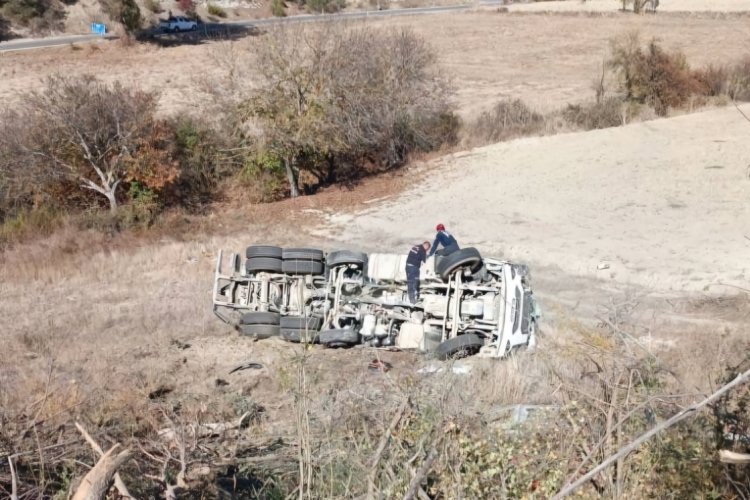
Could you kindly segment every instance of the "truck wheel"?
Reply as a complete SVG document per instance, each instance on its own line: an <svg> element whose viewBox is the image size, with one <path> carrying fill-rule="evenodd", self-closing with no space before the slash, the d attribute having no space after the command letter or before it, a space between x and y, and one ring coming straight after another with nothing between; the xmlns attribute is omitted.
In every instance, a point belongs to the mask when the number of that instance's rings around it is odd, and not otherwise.
<svg viewBox="0 0 750 500"><path fill-rule="evenodd" d="M366 263L368 258L366 253L346 250L341 250L339 251L335 251L328 254L326 262L328 267L330 268L341 265L353 264L363 267Z"/></svg>
<svg viewBox="0 0 750 500"><path fill-rule="evenodd" d="M319 330L322 323L322 319L317 317L293 316L285 316L281 318L280 323L282 329L311 330Z"/></svg>
<svg viewBox="0 0 750 500"><path fill-rule="evenodd" d="M482 257L478 250L472 247L459 250L441 259L436 266L436 271L441 277L443 281L447 281L450 275L455 271L461 268L470 267L473 272L477 272L482 267Z"/></svg>
<svg viewBox="0 0 750 500"><path fill-rule="evenodd" d="M277 259L281 259L283 254L283 248L275 246L259 245L254 246L248 246L246 249L246 258L263 257L273 258Z"/></svg>
<svg viewBox="0 0 750 500"><path fill-rule="evenodd" d="M328 347L349 347L353 345L359 344L360 340L359 332L351 329L334 329L322 331L319 336L321 343Z"/></svg>
<svg viewBox="0 0 750 500"><path fill-rule="evenodd" d="M239 325L238 328L240 335L260 339L265 339L276 336L279 336L280 332L280 327L277 325L252 324L250 325Z"/></svg>
<svg viewBox="0 0 750 500"><path fill-rule="evenodd" d="M281 338L289 342L297 343L301 343L303 342L311 344L315 343L319 343L319 335L317 330L291 329L285 329L281 328Z"/></svg>
<svg viewBox="0 0 750 500"><path fill-rule="evenodd" d="M324 258L324 254L323 251L317 249L301 248L290 248L283 250L282 258L285 260L298 260L317 261L322 262Z"/></svg>
<svg viewBox="0 0 750 500"><path fill-rule="evenodd" d="M243 325L253 325L257 324L264 325L280 325L280 314L273 312L250 312L242 315L240 322Z"/></svg>
<svg viewBox="0 0 750 500"><path fill-rule="evenodd" d="M475 334L463 334L445 341L439 344L435 350L436 358L443 360L453 358L462 357L476 353L484 345L484 341Z"/></svg>
<svg viewBox="0 0 750 500"><path fill-rule="evenodd" d="M321 261L307 260L284 260L281 268L284 274L299 275L318 275L323 274L323 265Z"/></svg>
<svg viewBox="0 0 750 500"><path fill-rule="evenodd" d="M282 272L282 261L276 258L262 257L253 257L245 260L245 269L248 274L252 274L258 272L267 272L278 273Z"/></svg>

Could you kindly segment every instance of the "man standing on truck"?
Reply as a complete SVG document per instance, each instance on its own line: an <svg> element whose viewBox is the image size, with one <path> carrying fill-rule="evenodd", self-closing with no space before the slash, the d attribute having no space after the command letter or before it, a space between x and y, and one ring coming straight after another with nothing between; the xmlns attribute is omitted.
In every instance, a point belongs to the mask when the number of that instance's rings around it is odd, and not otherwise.
<svg viewBox="0 0 750 500"><path fill-rule="evenodd" d="M436 227L437 232L429 257L436 253L441 256L446 256L460 249L460 248L456 240L451 234L446 231L445 226L440 222ZM438 245L442 245L443 249L436 252Z"/></svg>
<svg viewBox="0 0 750 500"><path fill-rule="evenodd" d="M426 241L421 244L412 247L408 255L406 263L406 270L408 297L411 304L416 304L419 294L420 274L421 265L427 260L427 253L430 249L430 243Z"/></svg>

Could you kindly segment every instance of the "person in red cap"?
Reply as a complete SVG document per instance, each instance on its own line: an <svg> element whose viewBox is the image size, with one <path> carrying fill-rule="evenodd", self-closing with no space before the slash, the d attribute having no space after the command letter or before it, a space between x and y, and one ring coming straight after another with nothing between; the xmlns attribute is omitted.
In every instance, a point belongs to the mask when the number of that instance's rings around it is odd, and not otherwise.
<svg viewBox="0 0 750 500"><path fill-rule="evenodd" d="M460 249L460 248L456 240L451 234L446 231L445 226L440 222L436 227L437 233L434 242L431 247L430 256L434 254L446 256ZM437 251L438 245L441 245L444 249Z"/></svg>

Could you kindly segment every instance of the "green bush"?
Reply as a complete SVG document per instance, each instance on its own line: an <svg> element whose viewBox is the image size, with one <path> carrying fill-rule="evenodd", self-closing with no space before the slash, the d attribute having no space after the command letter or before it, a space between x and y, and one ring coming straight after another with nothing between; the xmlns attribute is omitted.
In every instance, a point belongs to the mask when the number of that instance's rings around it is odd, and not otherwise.
<svg viewBox="0 0 750 500"><path fill-rule="evenodd" d="M35 32L46 32L50 30L61 28L64 20L65 14L61 4L55 0L7 0L2 7L2 14L8 21L30 29ZM6 37L10 31L8 27L3 28L3 23L0 18L0 40L3 36L3 29Z"/></svg>
<svg viewBox="0 0 750 500"><path fill-rule="evenodd" d="M307 0L305 3L307 10L313 13L332 13L337 12L343 9L346 4L346 0Z"/></svg>
<svg viewBox="0 0 750 500"><path fill-rule="evenodd" d="M284 164L281 158L272 152L260 151L248 156L239 177L240 183L251 201L258 202L267 202L279 200L284 197L287 186Z"/></svg>
<svg viewBox="0 0 750 500"><path fill-rule="evenodd" d="M7 40L5 39L10 39L12 34L10 24L2 15L2 10L0 7L0 41Z"/></svg>
<svg viewBox="0 0 750 500"><path fill-rule="evenodd" d="M162 9L160 0L145 0L144 3L146 9L155 14L158 14L164 11Z"/></svg>
<svg viewBox="0 0 750 500"><path fill-rule="evenodd" d="M209 3L207 8L208 14L218 17L222 18L226 18L227 17L227 13L224 9L217 5L212 3Z"/></svg>
<svg viewBox="0 0 750 500"><path fill-rule="evenodd" d="M27 27L33 19L42 17L48 8L48 2L37 0L8 0L3 7L3 14L16 23Z"/></svg>
<svg viewBox="0 0 750 500"><path fill-rule="evenodd" d="M23 209L0 220L0 249L6 245L14 243L36 235L45 235L50 233L60 225L62 218L62 214L50 207L46 206L42 206L37 208Z"/></svg>
<svg viewBox="0 0 750 500"><path fill-rule="evenodd" d="M174 152L175 158L179 165L180 171L179 176L164 195L167 205L181 206L192 211L200 209L205 203L209 202L216 196L220 181L232 175L241 168L239 164L244 161L244 157L226 156L220 151L221 141L215 132L202 125L189 116L178 116L171 121L170 125L173 131Z"/></svg>
<svg viewBox="0 0 750 500"><path fill-rule="evenodd" d="M101 0L103 9L112 21L121 23L124 27L128 33L137 32L142 26L142 18L140 10L135 0Z"/></svg>
<svg viewBox="0 0 750 500"><path fill-rule="evenodd" d="M140 10L135 0L121 0L122 4L120 19L122 23L128 32L134 32L141 29L142 19Z"/></svg>
<svg viewBox="0 0 750 500"><path fill-rule="evenodd" d="M271 5L271 12L273 16L278 17L286 17L286 6L283 0L272 0Z"/></svg>
<svg viewBox="0 0 750 500"><path fill-rule="evenodd" d="M284 167L291 197L299 196L299 185L318 186L335 182L351 182L371 173L404 165L411 154L439 149L446 141L454 141L458 122L453 112L451 99L452 89L437 67L436 54L423 39L409 30L380 30L367 27L349 29L330 24L312 27L300 25L272 30L255 49L257 71L264 85L252 89L246 101L247 119L252 118L266 149L285 160Z"/></svg>
<svg viewBox="0 0 750 500"><path fill-rule="evenodd" d="M118 215L120 217L124 227L133 227L146 228L152 225L155 221L162 208L158 195L155 191L137 182L131 182L127 194L131 202L123 207Z"/></svg>

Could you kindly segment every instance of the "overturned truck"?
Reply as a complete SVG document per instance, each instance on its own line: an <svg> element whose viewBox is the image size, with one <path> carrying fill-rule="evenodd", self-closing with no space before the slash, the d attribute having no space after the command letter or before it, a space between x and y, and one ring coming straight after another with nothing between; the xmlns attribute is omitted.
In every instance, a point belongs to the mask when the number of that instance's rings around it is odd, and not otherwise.
<svg viewBox="0 0 750 500"><path fill-rule="evenodd" d="M361 344L376 347L393 347L431 352L441 359L470 354L492 357L503 357L518 346L534 347L539 311L532 292L528 267L493 258L483 257L475 248L465 248L446 256L432 256L422 265L420 277L420 298L414 305L408 301L405 267L407 255L358 252L343 250L326 253L317 249L257 245L246 248L244 260L239 254L218 253L213 292L213 309L218 318L236 328L241 334L261 339L277 336L291 342L319 343L328 347L348 347Z"/></svg>

